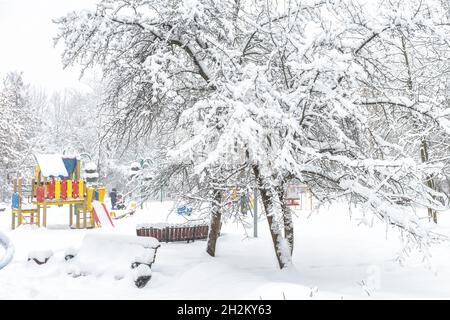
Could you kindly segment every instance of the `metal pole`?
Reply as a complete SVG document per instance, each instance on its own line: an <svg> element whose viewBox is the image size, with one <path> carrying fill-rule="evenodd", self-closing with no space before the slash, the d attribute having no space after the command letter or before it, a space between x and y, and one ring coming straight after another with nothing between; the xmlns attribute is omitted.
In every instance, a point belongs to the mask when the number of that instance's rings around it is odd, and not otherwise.
<svg viewBox="0 0 450 320"><path fill-rule="evenodd" d="M140 173L141 173L140 178L140 199L141 205L140 203L140 208L143 209L143 203L144 199L143 190L143 174L142 172L144 168L144 161L142 158L140 161L141 170Z"/></svg>
<svg viewBox="0 0 450 320"><path fill-rule="evenodd" d="M140 208L143 209L144 196L143 193L143 184L141 180L140 196L141 200L140 198L141 201Z"/></svg>
<svg viewBox="0 0 450 320"><path fill-rule="evenodd" d="M258 192L257 188L254 188L254 199L253 203L254 207L254 236L256 239L257 235L257 231L258 213L258 208L257 203L258 205L257 192Z"/></svg>

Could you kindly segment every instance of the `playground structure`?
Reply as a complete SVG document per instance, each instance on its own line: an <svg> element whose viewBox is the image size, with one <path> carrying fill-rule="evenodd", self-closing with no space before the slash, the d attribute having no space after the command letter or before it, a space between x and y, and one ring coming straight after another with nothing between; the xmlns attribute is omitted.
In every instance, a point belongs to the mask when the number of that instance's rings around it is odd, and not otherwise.
<svg viewBox="0 0 450 320"><path fill-rule="evenodd" d="M12 230L23 224L28 224L47 227L47 208L51 206L69 206L69 224L71 228L81 229L82 228L94 228L100 225L104 226L110 219L109 213L103 205L106 189L102 186L95 187L87 185L85 180L81 179L80 171L81 165L80 160L74 157L64 157L57 155L35 155L37 163L36 166L35 177L31 179L31 183L28 185L23 184L23 178L13 178L12 212Z"/></svg>
<svg viewBox="0 0 450 320"><path fill-rule="evenodd" d="M254 194L250 192L241 193L239 189L236 188L231 191L230 198L230 203L229 201L228 206L230 209L231 207L234 212L239 212L242 214L247 214L247 212L252 212L254 204Z"/></svg>
<svg viewBox="0 0 450 320"><path fill-rule="evenodd" d="M312 195L308 187L302 184L298 183L292 183L287 186L286 191L286 205L290 207L295 210L312 210L313 205L312 201Z"/></svg>
<svg viewBox="0 0 450 320"><path fill-rule="evenodd" d="M110 212L110 216L114 219L120 219L125 217L134 215L137 209L137 203L134 201L132 201L128 206L128 207L123 210L115 209L117 210L111 210Z"/></svg>
<svg viewBox="0 0 450 320"><path fill-rule="evenodd" d="M183 206L178 208L177 209L177 214L181 215L185 215L189 216L191 215L193 210L192 207Z"/></svg>
<svg viewBox="0 0 450 320"><path fill-rule="evenodd" d="M312 210L313 206L313 197L311 192L309 188L305 185L297 181L295 181L287 185L286 189L285 200L286 205L293 210L299 210L303 211L308 210ZM241 192L237 187L231 191L230 196L230 200L227 207L233 210L233 212L240 213L245 215L248 212L252 213L254 211L255 203L255 192L249 192L245 190Z"/></svg>

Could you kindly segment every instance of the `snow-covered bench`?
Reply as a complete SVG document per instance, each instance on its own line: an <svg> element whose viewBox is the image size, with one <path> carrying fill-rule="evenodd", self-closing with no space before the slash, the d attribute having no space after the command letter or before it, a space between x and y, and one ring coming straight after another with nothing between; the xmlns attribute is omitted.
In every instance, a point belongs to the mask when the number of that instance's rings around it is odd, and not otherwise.
<svg viewBox="0 0 450 320"><path fill-rule="evenodd" d="M144 287L151 278L151 267L155 260L157 250L160 246L159 241L154 238L143 238L135 236L119 235L89 234L83 239L81 247L77 250L71 249L67 250L65 257L69 264L68 273L75 277L88 275L101 276L111 276L116 279L122 279L131 275L136 286L140 288Z"/></svg>

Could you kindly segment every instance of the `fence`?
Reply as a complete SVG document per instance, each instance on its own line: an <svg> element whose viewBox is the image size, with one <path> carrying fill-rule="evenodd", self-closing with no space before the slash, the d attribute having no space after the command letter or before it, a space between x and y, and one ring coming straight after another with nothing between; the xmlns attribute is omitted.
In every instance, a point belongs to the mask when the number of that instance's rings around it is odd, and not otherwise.
<svg viewBox="0 0 450 320"><path fill-rule="evenodd" d="M138 225L136 229L137 236L153 237L159 240L157 241L164 242L186 241L188 242L203 239L207 239L209 230L209 224L202 224L200 225L169 225L165 226L157 225Z"/></svg>

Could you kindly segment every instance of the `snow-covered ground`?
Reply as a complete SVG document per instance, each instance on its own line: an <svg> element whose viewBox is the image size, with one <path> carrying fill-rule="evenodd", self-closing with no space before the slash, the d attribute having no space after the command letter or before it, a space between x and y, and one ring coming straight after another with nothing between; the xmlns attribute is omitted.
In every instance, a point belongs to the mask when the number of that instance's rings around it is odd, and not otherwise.
<svg viewBox="0 0 450 320"><path fill-rule="evenodd" d="M167 217L171 203L151 202L133 216L115 221L116 229L74 230L68 229L68 208L52 208L49 213L48 229L23 226L11 232L9 210L0 213L0 230L10 237L16 251L13 261L0 272L0 299L331 299L448 299L450 295L450 247L448 243L439 244L431 249L432 256L429 264L423 263L421 254L413 253L403 261L403 266L395 260L402 247L397 231L387 230L383 224L375 221L373 228L363 224L358 226L362 214L353 209L351 220L346 206L338 204L311 215L304 211L297 211L295 235L294 268L284 271L278 269L266 222L263 218L259 224L259 238L252 238L253 231L247 229L248 237L240 224L231 222L225 224L218 245L216 258L212 258L205 253L205 240L192 243L162 243L153 266L153 277L144 289L137 289L130 279L115 280L106 276L83 276L75 278L67 274L67 263L64 259L64 252L69 248L79 248L85 233L109 233L135 235L135 225L140 223L167 222L182 222L182 218L175 213ZM47 264L39 265L27 260L29 252L51 249L53 255ZM436 230L450 236L450 217L441 213ZM5 253L0 247L0 257Z"/></svg>

